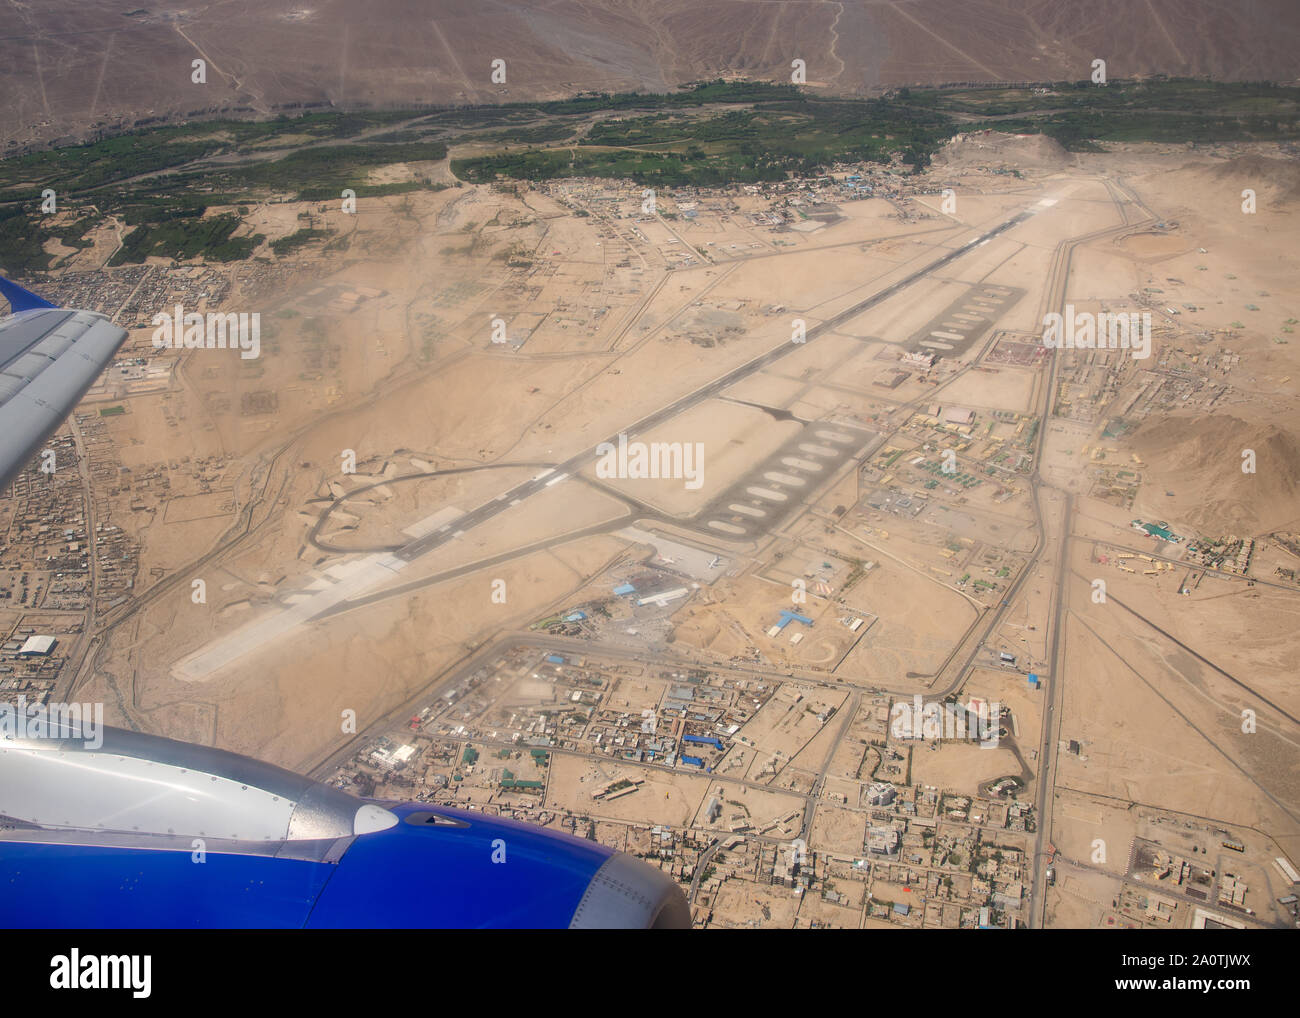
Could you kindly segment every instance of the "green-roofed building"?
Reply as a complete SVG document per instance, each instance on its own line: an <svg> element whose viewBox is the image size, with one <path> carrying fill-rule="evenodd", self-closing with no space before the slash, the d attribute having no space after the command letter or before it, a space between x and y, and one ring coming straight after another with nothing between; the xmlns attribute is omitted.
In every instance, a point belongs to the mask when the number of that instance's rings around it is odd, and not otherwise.
<svg viewBox="0 0 1300 1018"><path fill-rule="evenodd" d="M1136 518L1132 523L1133 527L1153 537L1172 543L1176 543L1182 539L1166 527L1152 523L1146 523Z"/></svg>

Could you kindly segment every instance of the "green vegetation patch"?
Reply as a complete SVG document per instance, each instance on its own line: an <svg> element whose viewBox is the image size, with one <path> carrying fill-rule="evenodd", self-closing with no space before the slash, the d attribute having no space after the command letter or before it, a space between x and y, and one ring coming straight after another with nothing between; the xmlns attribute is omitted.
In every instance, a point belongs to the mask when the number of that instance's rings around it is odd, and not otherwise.
<svg viewBox="0 0 1300 1018"><path fill-rule="evenodd" d="M245 259L261 242L263 237L235 238L231 235L242 223L237 215L226 214L207 218L186 217L169 219L163 222L142 224L125 236L122 247L110 259L109 264L142 263L149 257L166 257L179 260L202 256L207 260L223 262Z"/></svg>
<svg viewBox="0 0 1300 1018"><path fill-rule="evenodd" d="M270 247L277 256L282 257L314 241L326 239L331 236L333 231L322 229L303 229L271 242Z"/></svg>
<svg viewBox="0 0 1300 1018"><path fill-rule="evenodd" d="M1272 84L1158 78L1154 80L1058 83L1036 88L901 89L884 99L847 99L809 95L792 85L716 81L692 84L668 93L589 93L565 100L417 112L312 112L265 121L226 120L166 126L144 117L126 134L51 151L33 152L0 161L0 268L22 275L52 268L43 244L54 236L73 248L87 245L86 235L108 215L120 216L132 228L111 264L142 261L152 255L225 261L248 257L262 239L233 236L255 199L284 195L308 201L337 201L346 187L363 199L447 187L426 176L398 183L365 184L375 167L445 159L446 144L426 137L436 133L497 145L529 147L453 161L453 173L472 182L587 176L628 179L653 187L767 182L823 172L832 162L900 162L918 172L953 134L982 129L1045 134L1072 150L1092 149L1109 142L1210 142L1295 139L1300 136L1300 88ZM53 187L61 205L86 211L74 224L54 228L38 209L42 190ZM600 111L618 114L590 125L587 135L572 141L585 124L581 118ZM323 238L294 236L277 254ZM205 217L208 208L238 206L240 213Z"/></svg>

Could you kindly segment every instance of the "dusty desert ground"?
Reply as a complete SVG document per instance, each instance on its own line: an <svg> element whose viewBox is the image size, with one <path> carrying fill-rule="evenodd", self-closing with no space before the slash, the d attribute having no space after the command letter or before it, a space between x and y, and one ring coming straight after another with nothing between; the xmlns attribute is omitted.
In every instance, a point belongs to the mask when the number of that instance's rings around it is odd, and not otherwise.
<svg viewBox="0 0 1300 1018"><path fill-rule="evenodd" d="M1300 365L1288 339L1300 312L1292 219L1300 210L1300 169L1275 146L1123 145L1106 154L1071 154L1040 139L970 135L947 146L927 179L956 190L957 213L908 219L882 198L842 202L840 220L816 232L777 235L750 222L759 249L683 263L677 238L636 221L636 189L605 182L562 182L517 190L471 185L367 201L355 218L325 210L326 225L349 236L346 251L297 253L276 277L238 276L231 300L263 311L265 356L252 363L214 351L170 352L166 386L119 400L126 411L103 421L119 465L152 483L123 493L104 513L139 546L141 567L130 605L110 617L76 693L106 701L112 720L309 769L339 747L341 711L376 724L491 641L579 605L596 605L649 554L624 528L671 537L726 566L659 562L681 579L659 619L672 640L652 647L692 667L744 667L770 687L710 777L645 770L645 788L610 804L607 818L696 827L714 780L769 822L817 792L812 836L835 851L861 851L860 792L880 758L861 722L871 695L983 696L1011 707L1020 734L993 752L957 744L909 749L910 782L974 794L992 777L1022 774L1063 857L1082 859L1093 836L1124 842L1123 823L1052 807L1059 794L1137 804L1264 832L1283 851L1300 856L1300 693L1296 691ZM1144 308L1153 315L1153 356L1138 361L1119 351L1038 352L1043 314L1065 301L1090 310ZM642 442L700 443L706 465L698 489L677 478L599 477L594 446L619 432ZM1053 893L1060 920L1102 924L1115 888L1081 869ZM1023 211L1032 216L860 313L857 304ZM742 214L708 210L678 227L692 243L734 235L763 199L746 196ZM549 775L549 806L582 807L588 764L565 756ZM926 370L899 358L936 336L979 336ZM860 452L844 456L804 427L861 431ZM1201 559L1208 548L1253 540L1253 566ZM801 347L790 343L790 318L829 327ZM627 605L614 642L646 649ZM1166 525L1181 541L1160 541L1132 528L1133 518ZM602 215L573 216L566 201L602 194ZM655 697L628 684L615 693L630 713ZM275 206L258 228L291 231L296 219ZM1242 189L1257 191L1258 212L1241 212ZM805 618L769 634L784 608ZM960 476L937 466L949 450L962 463ZM532 253L523 268L505 256L520 244ZM149 356L147 331L136 330L132 349ZM510 341L492 342L498 316Z"/></svg>

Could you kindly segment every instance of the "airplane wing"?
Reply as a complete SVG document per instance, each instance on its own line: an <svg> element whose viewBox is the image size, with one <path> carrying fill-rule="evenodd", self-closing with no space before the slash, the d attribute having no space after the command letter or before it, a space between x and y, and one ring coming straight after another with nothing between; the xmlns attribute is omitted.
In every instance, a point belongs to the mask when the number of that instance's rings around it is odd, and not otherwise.
<svg viewBox="0 0 1300 1018"><path fill-rule="evenodd" d="M128 334L100 313L60 308L0 276L0 294L10 302L12 314L0 320L0 490L9 484L57 429L118 350Z"/></svg>
<svg viewBox="0 0 1300 1018"><path fill-rule="evenodd" d="M0 704L0 899L0 926L84 928L378 928L497 927L520 928L690 928L690 907L676 882L661 870L597 843L511 820L424 803L374 803L251 758L135 732L68 724L31 717L25 705ZM0 294L9 300L13 314L0 321L0 487L8 484L59 426L118 350L127 334L99 313L62 309L0 277Z"/></svg>
<svg viewBox="0 0 1300 1018"><path fill-rule="evenodd" d="M10 712L0 731L0 926L38 928L690 928L690 910L680 886L664 871L598 843L504 818L428 803L371 801L242 755L43 712Z"/></svg>

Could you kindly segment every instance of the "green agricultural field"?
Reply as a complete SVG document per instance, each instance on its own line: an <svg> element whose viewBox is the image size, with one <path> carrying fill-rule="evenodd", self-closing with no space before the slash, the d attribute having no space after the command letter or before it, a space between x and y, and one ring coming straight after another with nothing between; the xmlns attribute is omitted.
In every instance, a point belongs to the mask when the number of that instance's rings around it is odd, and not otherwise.
<svg viewBox="0 0 1300 1018"><path fill-rule="evenodd" d="M364 198L443 188L429 177L380 185L365 184L372 170L393 164L441 161L458 141L501 150L451 161L451 171L464 181L539 180L575 175L630 179L646 186L718 185L772 181L821 172L834 161L900 162L918 172L953 134L986 128L1021 133L1042 133L1077 151L1106 146L1107 142L1285 140L1300 136L1300 89L1272 84L1171 80L1060 83L1042 88L901 89L882 100L817 97L791 85L719 81L699 83L662 94L586 94L568 100L440 110L373 113L313 112L263 121L219 120L199 124L153 126L141 120L133 132L80 145L0 159L0 268L19 275L54 268L43 246L53 236L75 248L108 215L132 227L113 263L138 262L151 255L231 261L249 256L259 240L235 237L251 204L274 197L317 201L338 200L344 187ZM41 191L54 188L61 210L76 213L76 223L52 229L39 209ZM232 206L241 211L203 218L206 209ZM594 113L618 115L593 121Z"/></svg>

